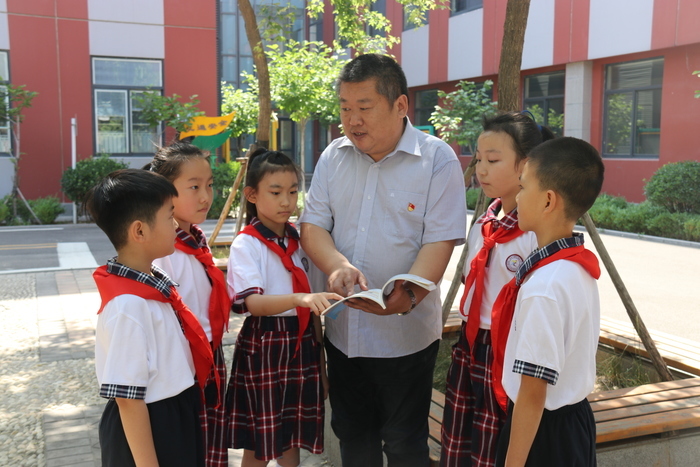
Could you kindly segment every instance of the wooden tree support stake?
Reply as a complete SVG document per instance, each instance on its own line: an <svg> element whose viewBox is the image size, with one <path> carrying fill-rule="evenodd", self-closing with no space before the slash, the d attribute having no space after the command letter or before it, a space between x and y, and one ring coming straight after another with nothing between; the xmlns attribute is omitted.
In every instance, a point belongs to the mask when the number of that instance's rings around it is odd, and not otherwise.
<svg viewBox="0 0 700 467"><path fill-rule="evenodd" d="M460 258L458 262L454 276L444 302L442 310L442 322L444 327L449 315L461 282L460 279L468 253L468 244L465 242ZM482 189L478 197L470 226L470 230L475 222L486 209L486 198ZM475 171L476 158L472 158L472 160L464 173L465 186L469 186L473 175Z"/></svg>
<svg viewBox="0 0 700 467"><path fill-rule="evenodd" d="M248 158L242 158L240 168L219 218L217 223L209 240L209 244L213 246L219 233L230 210L232 204L239 189L240 184L246 172ZM238 219L242 218L243 210L243 201L244 197L242 197L241 204L241 211L239 214ZM236 233L240 230L237 228Z"/></svg>
<svg viewBox="0 0 700 467"><path fill-rule="evenodd" d="M663 382L664 381L671 381L674 379L665 363L659 353L654 342L649 334L647 329L632 300L615 266L604 245L595 225L587 212L581 218L616 288L634 327L651 359L653 365Z"/></svg>

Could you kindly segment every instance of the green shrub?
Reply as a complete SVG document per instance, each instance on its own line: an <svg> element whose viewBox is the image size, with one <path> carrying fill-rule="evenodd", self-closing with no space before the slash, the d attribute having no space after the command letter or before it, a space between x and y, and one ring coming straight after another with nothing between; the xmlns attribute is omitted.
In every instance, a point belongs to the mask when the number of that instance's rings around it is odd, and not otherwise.
<svg viewBox="0 0 700 467"><path fill-rule="evenodd" d="M58 215L64 212L64 209L59 199L54 196L47 197L34 200L28 200L29 205L39 220L43 224L49 224L53 223ZM23 202L18 201L17 206L17 214L25 223L34 223L35 220L31 213Z"/></svg>
<svg viewBox="0 0 700 467"><path fill-rule="evenodd" d="M0 199L0 224L5 222L9 220L11 211L10 207L6 204L8 197L3 197L5 198Z"/></svg>
<svg viewBox="0 0 700 467"><path fill-rule="evenodd" d="M90 157L78 162L75 169L69 168L64 172L61 181L62 190L69 199L79 205L81 209L87 192L103 178L110 173L116 170L127 168L127 164L111 159L106 155L102 155L98 157Z"/></svg>
<svg viewBox="0 0 700 467"><path fill-rule="evenodd" d="M670 212L680 212L700 214L700 170L700 161L683 161L675 163L666 164L657 170L645 186L645 193L648 200L657 205L662 206Z"/></svg>
<svg viewBox="0 0 700 467"><path fill-rule="evenodd" d="M207 217L210 219L218 219L222 211L226 201L240 168L240 162L231 161L227 163L220 163L212 168L214 181L213 185L214 197L212 204ZM229 213L237 208L240 198L241 187L239 187L239 193L237 193L232 204Z"/></svg>
<svg viewBox="0 0 700 467"><path fill-rule="evenodd" d="M611 229L642 234L652 234L648 226L649 220L657 216L666 212L662 207L656 206L646 201L638 204L629 203L627 208L620 210L619 216L614 227Z"/></svg>
<svg viewBox="0 0 700 467"><path fill-rule="evenodd" d="M657 215L647 220L646 224L647 234L657 236L671 238L683 238L684 226L688 214L664 212Z"/></svg>
<svg viewBox="0 0 700 467"><path fill-rule="evenodd" d="M29 201L30 206L42 224L50 224L54 222L58 215L63 213L64 209L59 199L54 196L51 196Z"/></svg>
<svg viewBox="0 0 700 467"><path fill-rule="evenodd" d="M683 226L683 231L685 239L691 241L700 241L700 216L696 215L690 215L686 220Z"/></svg>
<svg viewBox="0 0 700 467"><path fill-rule="evenodd" d="M472 210L475 209L476 203L477 202L480 191L480 189L469 189L466 193L466 198L467 208Z"/></svg>

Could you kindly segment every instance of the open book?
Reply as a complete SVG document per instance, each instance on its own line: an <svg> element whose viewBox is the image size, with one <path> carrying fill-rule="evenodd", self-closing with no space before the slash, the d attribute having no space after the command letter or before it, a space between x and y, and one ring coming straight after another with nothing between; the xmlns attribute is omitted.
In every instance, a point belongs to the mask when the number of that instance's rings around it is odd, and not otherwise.
<svg viewBox="0 0 700 467"><path fill-rule="evenodd" d="M384 297L389 295L393 289L393 282L400 280L413 283L429 291L436 290L436 285L431 281L413 274L399 274L390 278L381 289L372 289L365 291L361 291L337 301L325 310L322 314L334 320L343 308L339 305L345 301L351 299L359 298L371 300L375 302L385 309Z"/></svg>

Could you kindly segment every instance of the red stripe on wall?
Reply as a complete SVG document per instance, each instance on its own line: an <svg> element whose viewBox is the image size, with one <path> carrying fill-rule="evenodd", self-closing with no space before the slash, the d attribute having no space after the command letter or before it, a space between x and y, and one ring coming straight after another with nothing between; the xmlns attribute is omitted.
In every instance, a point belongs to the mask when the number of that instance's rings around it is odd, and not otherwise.
<svg viewBox="0 0 700 467"><path fill-rule="evenodd" d="M678 0L680 5L678 15L678 31L675 45L682 45L700 42L700 3L696 0Z"/></svg>
<svg viewBox="0 0 700 467"><path fill-rule="evenodd" d="M676 36L676 25L679 7L678 0L655 0L653 7L652 29L651 48L656 49L670 47L675 44Z"/></svg>
<svg viewBox="0 0 700 467"><path fill-rule="evenodd" d="M210 116L219 115L218 102L218 89L216 71L217 58L216 53L216 31L212 29L195 29L165 26L164 92L167 96L176 93L186 99L195 94L200 101L198 108Z"/></svg>
<svg viewBox="0 0 700 467"><path fill-rule="evenodd" d="M216 12L216 4L219 0L214 0L193 2L188 0L163 0L164 14L164 21L166 25L177 26L211 28L216 28L217 21Z"/></svg>
<svg viewBox="0 0 700 467"><path fill-rule="evenodd" d="M196 95L200 102L197 107L209 116L215 116L221 114L218 105L218 94L219 86L217 72L217 62L216 5L215 1L199 2L195 8L192 3L179 0L164 0L164 19L165 23L164 34L165 48L164 71L164 94L169 96L175 94L182 96L183 101L189 100L190 96ZM169 128L165 135L166 145L174 136L174 132Z"/></svg>
<svg viewBox="0 0 700 467"><path fill-rule="evenodd" d="M6 0L8 12L22 14L48 16L54 16L55 12L55 0Z"/></svg>
<svg viewBox="0 0 700 467"><path fill-rule="evenodd" d="M428 80L432 83L447 81L448 67L448 32L450 13L450 9L437 9L429 12L429 75Z"/></svg>
<svg viewBox="0 0 700 467"><path fill-rule="evenodd" d="M483 3L483 38L482 75L498 74L500 58L500 53L502 46L503 33L507 0L494 0Z"/></svg>
<svg viewBox="0 0 700 467"><path fill-rule="evenodd" d="M571 20L570 55L569 61L574 62L583 61L588 59L588 46L589 34L590 12L590 0L571 0L572 11Z"/></svg>
<svg viewBox="0 0 700 467"><path fill-rule="evenodd" d="M403 30L403 6L394 0L387 0L386 5L386 13L385 15L392 25L392 28L390 34L395 37L401 38ZM388 50L389 54L393 55L398 62L401 63L402 53L402 47L400 42L398 45L394 46Z"/></svg>
<svg viewBox="0 0 700 467"><path fill-rule="evenodd" d="M695 70L700 70L700 44L695 44L673 48L664 50L664 71L661 103L662 107L661 112L660 165L683 160L700 160L700 148L695 138L698 131L698 118L700 114L700 99L693 99L695 90L700 89L700 78L690 73Z"/></svg>
<svg viewBox="0 0 700 467"><path fill-rule="evenodd" d="M27 90L40 93L33 99L32 106L23 112L24 121L21 125L20 151L24 153L21 157L19 164L20 188L26 197L33 198L50 194L58 194L59 188L58 180L61 173L62 150L60 129L59 98L55 18L9 14L8 20L11 50L9 55L11 80L14 85L26 85Z"/></svg>
<svg viewBox="0 0 700 467"><path fill-rule="evenodd" d="M555 0L554 29L554 39L553 62L555 64L568 63L570 54L572 21L572 7L571 2L574 0Z"/></svg>
<svg viewBox="0 0 700 467"><path fill-rule="evenodd" d="M59 69L61 78L59 91L61 96L60 126L61 132L62 157L61 174L71 166L71 118L77 118L78 132L76 139L76 152L77 160L82 160L92 155L94 135L94 119L92 107L91 64L89 46L89 29L87 21L58 19ZM87 16L87 8L83 11Z"/></svg>
<svg viewBox="0 0 700 467"><path fill-rule="evenodd" d="M88 11L87 0L55 0L57 16L62 18L88 19Z"/></svg>

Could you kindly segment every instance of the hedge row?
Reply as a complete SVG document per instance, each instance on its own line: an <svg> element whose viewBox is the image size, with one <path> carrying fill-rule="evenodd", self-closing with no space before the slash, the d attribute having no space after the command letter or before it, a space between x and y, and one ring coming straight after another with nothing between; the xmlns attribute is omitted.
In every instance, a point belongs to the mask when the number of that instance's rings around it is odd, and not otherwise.
<svg viewBox="0 0 700 467"><path fill-rule="evenodd" d="M589 213L597 227L607 229L670 238L693 241L700 241L700 215L682 212L670 212L663 207L655 205L648 201L637 204L628 202L623 198L602 194L596 201Z"/></svg>
<svg viewBox="0 0 700 467"><path fill-rule="evenodd" d="M58 215L65 211L59 199L53 195L48 197L32 200L27 200L30 206L42 224L50 224L54 222ZM34 218L21 200L17 200L17 218L13 217L12 200L9 195L0 200L0 224L17 225L31 224L35 222Z"/></svg>

